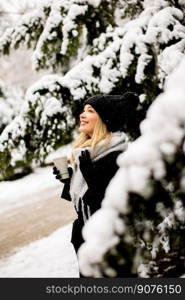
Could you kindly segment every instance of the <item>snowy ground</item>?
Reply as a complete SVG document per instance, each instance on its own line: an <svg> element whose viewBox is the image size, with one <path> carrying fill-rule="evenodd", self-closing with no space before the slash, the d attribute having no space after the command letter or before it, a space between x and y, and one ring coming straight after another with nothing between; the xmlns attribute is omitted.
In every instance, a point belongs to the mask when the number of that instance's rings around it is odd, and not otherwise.
<svg viewBox="0 0 185 300"><path fill-rule="evenodd" d="M42 224L31 224L30 230L27 229L27 234L31 236L31 231L36 229L40 230L49 224L48 227L53 222L55 226L48 229L49 235L45 233L42 238L33 240L22 247L19 247L12 249L15 250L8 255L3 256L0 250L0 277L63 277L78 277L78 265L75 252L70 241L72 222L75 216L70 206L65 206L68 210L68 216L66 217L62 210L57 215L58 209L57 207L56 211L49 221L45 216L39 215L38 218ZM58 199L55 202L60 204L64 202L65 205L71 205L71 203L60 198L61 185L53 176L51 167L49 167L36 169L34 173L12 182L0 182L0 212L1 220L7 216L7 218L13 219L13 229L10 225L9 231L16 229L16 225L18 228L18 217L23 214L23 209L27 208L28 213L32 204L32 209L35 208L36 213L40 213L43 209L44 202L42 197L44 194L44 190L47 197L47 204L44 208L47 215L48 202L58 195ZM1 233L1 243L6 245L10 242L7 234L3 239L3 230ZM29 224L25 224L21 230L20 235L16 233L17 236L13 238L18 241L27 225L29 229ZM63 224L59 217L63 218L64 226L58 225L59 224ZM8 232L8 227L3 226ZM37 209L40 204L41 210ZM16 216L15 211L19 213ZM57 228L54 230L51 228Z"/></svg>
<svg viewBox="0 0 185 300"><path fill-rule="evenodd" d="M4 212L10 209L21 206L26 203L27 203L40 200L40 196L38 196L41 192L47 189L57 188L58 186L58 191L62 190L61 189L61 183L56 180L52 173L52 167L48 167L44 168L39 168L35 169L34 173L17 180L9 182L9 181L4 182L0 182L0 213ZM58 150L48 156L46 163L51 163L54 157L59 155L69 155L71 147L71 144L67 144L69 145L64 146ZM24 196L24 203L21 201Z"/></svg>
<svg viewBox="0 0 185 300"><path fill-rule="evenodd" d="M48 278L57 277L63 278L66 277L71 277L69 278L79 277L78 272L78 266L75 253L72 245L70 242L71 224L69 224L57 230L49 236L41 239L19 249L16 254L5 259L0 262L0 277L12 278L17 277L50 277Z"/></svg>

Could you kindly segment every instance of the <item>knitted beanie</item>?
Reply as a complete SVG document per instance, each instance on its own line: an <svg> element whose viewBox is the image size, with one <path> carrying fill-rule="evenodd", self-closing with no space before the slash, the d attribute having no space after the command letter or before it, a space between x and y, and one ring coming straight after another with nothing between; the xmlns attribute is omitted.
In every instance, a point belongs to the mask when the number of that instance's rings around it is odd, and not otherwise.
<svg viewBox="0 0 185 300"><path fill-rule="evenodd" d="M130 123L131 119L134 118L139 102L139 98L135 93L131 92L127 92L122 95L96 95L85 100L83 104L84 106L87 104L91 105L99 115L100 117L107 127L108 131L112 132L119 131L125 131L127 126L127 123Z"/></svg>

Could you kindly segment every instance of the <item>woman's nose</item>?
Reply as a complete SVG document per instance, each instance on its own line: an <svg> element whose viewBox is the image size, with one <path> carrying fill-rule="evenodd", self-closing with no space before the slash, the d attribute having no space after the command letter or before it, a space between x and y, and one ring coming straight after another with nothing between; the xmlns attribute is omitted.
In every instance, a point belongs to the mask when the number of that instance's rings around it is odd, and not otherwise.
<svg viewBox="0 0 185 300"><path fill-rule="evenodd" d="M86 117L85 112L82 112L80 115L80 119L83 118L85 118Z"/></svg>

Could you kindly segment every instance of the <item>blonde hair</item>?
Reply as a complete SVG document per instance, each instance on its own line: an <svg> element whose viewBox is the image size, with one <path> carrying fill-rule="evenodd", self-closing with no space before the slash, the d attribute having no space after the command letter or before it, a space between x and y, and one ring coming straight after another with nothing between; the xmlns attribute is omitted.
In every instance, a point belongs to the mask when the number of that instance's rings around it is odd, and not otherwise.
<svg viewBox="0 0 185 300"><path fill-rule="evenodd" d="M109 146L108 145L108 144L112 136L112 133L108 131L106 126L103 122L99 116L98 119L95 125L95 126L92 137L90 137L86 134L84 133L80 133L79 137L76 140L73 145L73 149L78 148L88 147L92 147L93 150L95 150L95 147L100 140L105 139L106 141L105 145ZM70 159L71 162L74 161L74 157L73 152Z"/></svg>

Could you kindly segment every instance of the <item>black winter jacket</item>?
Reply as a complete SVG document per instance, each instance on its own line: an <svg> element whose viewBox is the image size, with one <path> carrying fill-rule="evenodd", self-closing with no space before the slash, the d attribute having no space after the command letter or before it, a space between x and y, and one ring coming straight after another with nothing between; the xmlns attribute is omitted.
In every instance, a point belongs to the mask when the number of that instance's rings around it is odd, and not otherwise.
<svg viewBox="0 0 185 300"><path fill-rule="evenodd" d="M79 248L84 241L82 235L82 229L84 225L84 221L82 213L82 203L86 210L88 205L89 206L92 214L98 210L101 206L101 203L104 197L106 188L118 169L118 164L117 166L116 160L118 156L122 151L114 151L99 159L93 162L94 166L94 179L91 188L88 188L83 197L79 199L79 208L77 212L78 218L74 221L73 225L71 241L73 244L76 251L77 252ZM67 200L71 201L69 190L71 189L69 184L64 186L64 188L61 197Z"/></svg>

